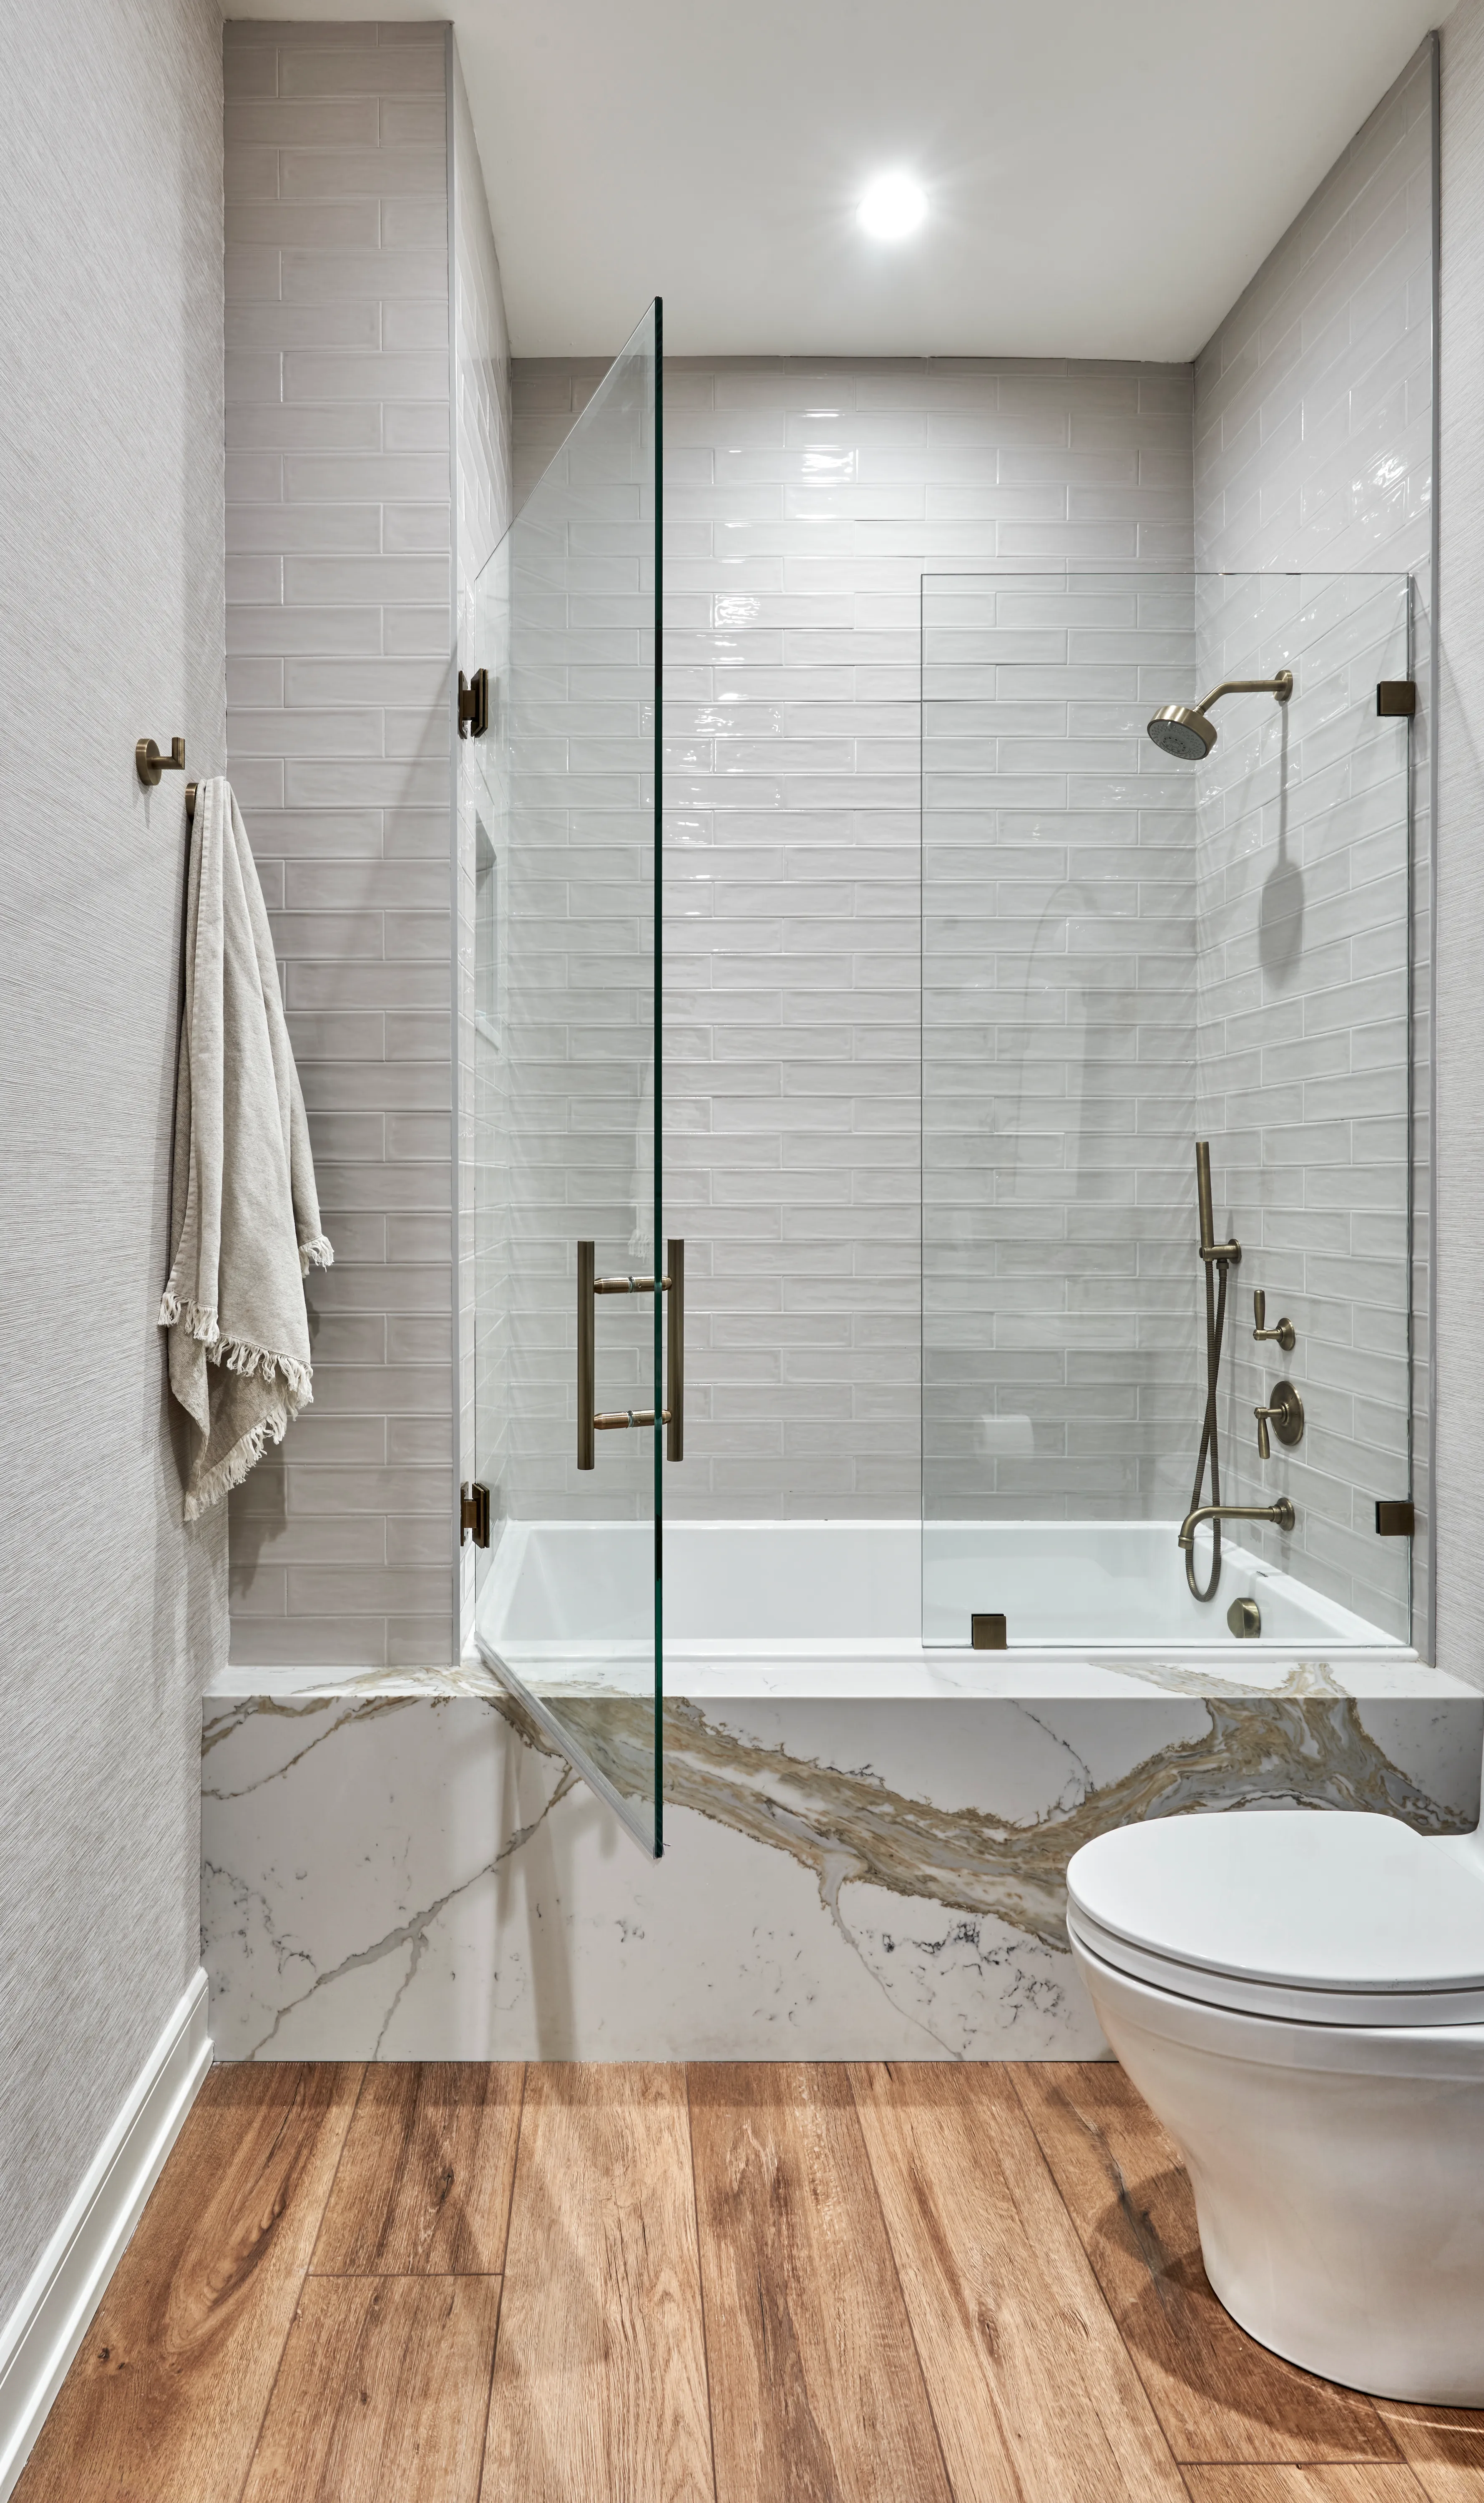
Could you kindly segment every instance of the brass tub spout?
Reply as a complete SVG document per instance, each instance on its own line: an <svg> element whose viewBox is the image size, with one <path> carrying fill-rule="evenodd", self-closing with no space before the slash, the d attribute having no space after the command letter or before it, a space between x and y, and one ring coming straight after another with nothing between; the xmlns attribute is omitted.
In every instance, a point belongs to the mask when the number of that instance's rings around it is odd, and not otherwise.
<svg viewBox="0 0 1484 2503"><path fill-rule="evenodd" d="M1193 1550L1196 1529L1207 1521L1222 1520L1249 1520L1268 1523L1286 1532L1294 1529L1296 1519L1295 1509L1289 1497L1283 1496L1270 1506L1249 1507L1214 1503L1197 1506L1187 1515L1178 1533L1178 1544L1182 1550Z"/></svg>

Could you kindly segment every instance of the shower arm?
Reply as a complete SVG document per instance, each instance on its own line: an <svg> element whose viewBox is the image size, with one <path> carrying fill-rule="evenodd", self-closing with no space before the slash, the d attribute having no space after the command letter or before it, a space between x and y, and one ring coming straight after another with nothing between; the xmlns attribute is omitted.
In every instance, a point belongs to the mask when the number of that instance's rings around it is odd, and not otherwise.
<svg viewBox="0 0 1484 2503"><path fill-rule="evenodd" d="M1204 716L1216 701L1231 693L1269 693L1280 703L1288 703L1293 691L1293 673L1285 669L1269 679L1233 679L1221 682L1195 706L1195 710Z"/></svg>
<svg viewBox="0 0 1484 2503"><path fill-rule="evenodd" d="M1269 1506L1252 1507L1212 1503L1197 1507L1188 1514L1178 1533L1178 1546L1185 1551L1193 1549L1196 1530L1208 1522L1230 1519L1258 1521L1270 1524L1285 1531L1291 1531L1295 1526L1296 1517L1293 1503L1285 1495Z"/></svg>

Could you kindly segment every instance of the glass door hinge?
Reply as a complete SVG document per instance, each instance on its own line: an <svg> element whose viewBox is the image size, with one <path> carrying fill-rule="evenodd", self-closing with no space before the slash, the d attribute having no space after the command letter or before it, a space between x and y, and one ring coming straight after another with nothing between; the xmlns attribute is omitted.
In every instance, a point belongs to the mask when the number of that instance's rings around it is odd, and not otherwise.
<svg viewBox="0 0 1484 2503"><path fill-rule="evenodd" d="M1376 690L1376 711L1379 716L1412 718L1416 712L1416 685L1413 679L1377 682Z"/></svg>
<svg viewBox="0 0 1484 2503"><path fill-rule="evenodd" d="M1410 1500L1376 1500L1375 1507L1375 1533L1382 1536L1413 1536L1415 1527L1414 1506Z"/></svg>
<svg viewBox="0 0 1484 2503"><path fill-rule="evenodd" d="M478 1482L464 1484L461 1490L460 1518L460 1544L472 1536L475 1546L489 1548L490 1532L490 1492L488 1485Z"/></svg>
<svg viewBox="0 0 1484 2503"><path fill-rule="evenodd" d="M484 737L489 728L489 675L487 668L480 668L467 679L461 670L458 674L458 701L457 721L459 737Z"/></svg>

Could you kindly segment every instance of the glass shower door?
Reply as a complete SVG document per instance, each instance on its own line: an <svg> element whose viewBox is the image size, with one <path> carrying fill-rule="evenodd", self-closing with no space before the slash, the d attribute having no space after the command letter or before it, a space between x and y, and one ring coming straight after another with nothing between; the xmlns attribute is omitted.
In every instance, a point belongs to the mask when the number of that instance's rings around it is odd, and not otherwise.
<svg viewBox="0 0 1484 2503"><path fill-rule="evenodd" d="M486 719L466 760L474 797L474 1197L476 1450L491 1516L476 1608L477 1648L538 1726L657 1857L661 1847L659 1579L667 1324L678 1406L669 1440L678 1457L683 1253L667 1259L659 1202L658 654L660 577L660 306L656 302L589 401L477 584L470 660L489 673L469 702Z"/></svg>
<svg viewBox="0 0 1484 2503"><path fill-rule="evenodd" d="M1413 857L1409 584L1398 575L1105 573L928 577L923 583L923 1639L984 1648L1272 1643L1309 1652L1405 1645L1410 1629L1413 1417ZM1223 1500L1248 1516L1229 1522L1210 1601L1187 1580L1181 1550L1205 1412L1206 1347L1194 1159L1197 1140L1208 1143L1218 1236L1234 1241L1217 1400ZM1210 692L1212 742L1172 756L1147 735L1151 714ZM1213 1580L1210 1529L1191 1527L1200 1583Z"/></svg>

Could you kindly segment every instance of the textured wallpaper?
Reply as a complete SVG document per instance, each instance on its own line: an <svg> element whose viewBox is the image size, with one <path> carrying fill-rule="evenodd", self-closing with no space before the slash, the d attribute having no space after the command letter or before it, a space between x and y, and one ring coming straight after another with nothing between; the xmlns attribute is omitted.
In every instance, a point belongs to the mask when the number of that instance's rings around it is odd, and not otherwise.
<svg viewBox="0 0 1484 2503"><path fill-rule="evenodd" d="M0 821L4 1293L0 1301L0 1680L5 1715L0 1848L0 2319L6 2316L198 1960L199 1691L224 1653L224 1518L186 1530L156 1314L165 1268L186 841L182 776L145 792L133 771L136 739L185 735L190 772L219 771L223 753L220 29L212 0L4 0L0 8L0 212L7 264L0 429Z"/></svg>

